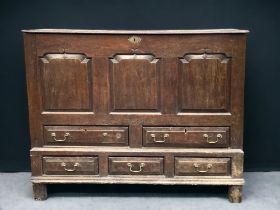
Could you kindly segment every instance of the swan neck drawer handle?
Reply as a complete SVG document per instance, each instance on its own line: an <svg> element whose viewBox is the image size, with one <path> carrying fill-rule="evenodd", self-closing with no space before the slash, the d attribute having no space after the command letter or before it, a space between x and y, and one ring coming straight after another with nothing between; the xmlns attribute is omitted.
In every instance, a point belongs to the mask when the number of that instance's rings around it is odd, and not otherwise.
<svg viewBox="0 0 280 210"><path fill-rule="evenodd" d="M54 141L59 142L63 142L67 140L67 138L71 137L70 136L70 132L69 134L68 132L64 134L64 138L62 139L57 139L56 137L56 133L51 133L51 135Z"/></svg>
<svg viewBox="0 0 280 210"><path fill-rule="evenodd" d="M77 167L81 166L80 165L79 163L74 163L72 167L73 168L67 168L67 164L64 162L62 162L61 165L64 169L64 170L68 172L72 172L76 171Z"/></svg>
<svg viewBox="0 0 280 210"><path fill-rule="evenodd" d="M139 169L138 170L134 170L132 169L136 167L131 163L127 163L127 165L129 168L130 172L137 173L143 172L142 171L142 170L145 165L145 163L140 163L139 165Z"/></svg>
<svg viewBox="0 0 280 210"><path fill-rule="evenodd" d="M216 136L216 140L212 140L210 139L208 134L203 134L203 138L205 138L207 142L207 143L212 144L218 143L220 139L224 138L223 137L222 134L217 134Z"/></svg>
<svg viewBox="0 0 280 210"><path fill-rule="evenodd" d="M152 134L150 135L155 143L164 143L165 142L168 137L169 139L169 134L165 134L164 133L163 138L159 139L156 138L156 134Z"/></svg>
<svg viewBox="0 0 280 210"><path fill-rule="evenodd" d="M212 164L207 164L206 169L204 170L199 169L202 168L200 164L196 163L193 164L193 165L196 172L201 173L207 173L209 170L210 169L212 168Z"/></svg>

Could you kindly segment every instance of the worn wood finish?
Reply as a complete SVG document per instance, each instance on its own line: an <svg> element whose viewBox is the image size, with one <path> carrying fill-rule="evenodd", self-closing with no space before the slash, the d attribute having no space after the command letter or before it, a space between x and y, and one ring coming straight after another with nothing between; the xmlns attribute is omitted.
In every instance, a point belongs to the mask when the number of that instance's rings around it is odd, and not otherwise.
<svg viewBox="0 0 280 210"><path fill-rule="evenodd" d="M109 157L109 174L114 175L163 175L164 170L163 167L163 158L157 157Z"/></svg>
<svg viewBox="0 0 280 210"><path fill-rule="evenodd" d="M238 185L240 186L236 185L231 185L233 186L229 186L228 194L229 198L229 201L233 203L240 203L242 200L242 186Z"/></svg>
<svg viewBox="0 0 280 210"><path fill-rule="evenodd" d="M175 157L175 175L180 175L178 176L187 175L196 175L200 176L202 175L206 176L215 175L223 175L225 176L230 174L230 159L228 158L189 158Z"/></svg>
<svg viewBox="0 0 280 210"><path fill-rule="evenodd" d="M167 147L165 146L178 147L227 147L229 144L229 127L143 127L143 146L160 146Z"/></svg>
<svg viewBox="0 0 280 210"><path fill-rule="evenodd" d="M29 30L22 30L23 32L28 33L61 33L68 34L66 33L75 34L75 33L82 34L218 34L220 33L225 34L234 33L232 34L239 33L246 33L250 32L248 30L232 29L207 29L187 30L91 30L71 29L33 29Z"/></svg>
<svg viewBox="0 0 280 210"><path fill-rule="evenodd" d="M43 96L42 94L43 108L44 110L71 111L78 111L91 110L92 106L91 91L92 90L91 83L91 72L90 59L86 58L86 56L79 54L45 54L40 60L41 64L42 88Z"/></svg>
<svg viewBox="0 0 280 210"><path fill-rule="evenodd" d="M231 67L231 60L223 54L211 54L206 52L205 48L205 52L201 54L187 54L180 60L179 71L178 100L178 106L179 112L227 112L229 108L230 99L229 94Z"/></svg>
<svg viewBox="0 0 280 210"><path fill-rule="evenodd" d="M108 176L108 157L124 157L134 159L135 162L139 157L139 160L144 157L148 158L161 157L163 158L164 166L165 173L163 174L167 177L173 177L175 169L175 158L202 158L207 163L208 158L218 160L214 158L226 158L231 160L229 168L231 169L228 173L231 177L239 179L243 177L243 171L241 171L243 163L241 160L243 159L243 151L239 149L225 149L211 148L207 149L199 148L196 149L192 148L145 148L144 150L139 148L111 147L102 147L98 146L94 147L77 147L73 148L69 147L65 148L61 147L46 147L42 148L36 147L31 150L31 159L34 164L37 168L42 168L42 158L46 156L54 156L58 157L69 156L73 157L86 156L99 156L99 166L100 176ZM39 170L39 173L33 174L33 176L39 176L43 174ZM161 181L164 182L166 178L161 178ZM221 175L215 174L216 177Z"/></svg>
<svg viewBox="0 0 280 210"><path fill-rule="evenodd" d="M118 175L104 177L88 176L63 176L46 176L32 177L32 182L34 183L57 184L68 183L87 184L85 183L102 184L143 184L166 185L228 185L229 187L233 185L238 185L240 186L244 184L244 179L240 178L235 178L224 176L178 176L170 178L162 177L158 175L133 176L133 178L129 175L122 175L116 176Z"/></svg>
<svg viewBox="0 0 280 210"><path fill-rule="evenodd" d="M42 201L47 199L47 185L42 183L35 183L31 184L33 185L33 196L35 200Z"/></svg>
<svg viewBox="0 0 280 210"><path fill-rule="evenodd" d="M93 145L124 146L128 145L128 127L123 127L101 126L44 126L44 141L46 145L61 145L76 146L81 145L88 146Z"/></svg>
<svg viewBox="0 0 280 210"><path fill-rule="evenodd" d="M96 30L40 29L36 30L24 30L26 72L30 123L32 176L34 197L38 199L47 198L46 183L102 183L153 184L184 184L229 185L229 198L233 201L241 200L241 187L244 183L243 174L243 113L244 77L246 30L228 29L204 30L148 30L142 31Z"/></svg>
<svg viewBox="0 0 280 210"><path fill-rule="evenodd" d="M43 173L46 175L94 175L98 174L98 158L96 157L55 157L51 156L53 157L43 157Z"/></svg>
<svg viewBox="0 0 280 210"><path fill-rule="evenodd" d="M110 72L110 95L111 93L110 101L112 111L156 111L160 109L159 104L160 99L159 76L159 71L158 67L159 59L155 59L152 55L135 55L117 55L112 59L110 59L111 63Z"/></svg>

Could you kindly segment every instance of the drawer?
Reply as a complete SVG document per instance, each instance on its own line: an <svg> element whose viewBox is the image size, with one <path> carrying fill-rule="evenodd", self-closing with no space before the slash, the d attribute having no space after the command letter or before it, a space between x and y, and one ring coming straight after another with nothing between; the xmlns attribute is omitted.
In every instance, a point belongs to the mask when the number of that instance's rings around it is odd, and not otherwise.
<svg viewBox="0 0 280 210"><path fill-rule="evenodd" d="M143 146L151 146L158 147L156 146L183 147L181 146L190 147L229 147L229 127L143 127Z"/></svg>
<svg viewBox="0 0 280 210"><path fill-rule="evenodd" d="M230 158L190 158L176 157L175 160L175 175L184 176L217 176L215 175L221 176L225 176L230 174Z"/></svg>
<svg viewBox="0 0 280 210"><path fill-rule="evenodd" d="M44 140L46 145L70 145L74 146L85 145L83 146L90 145L97 145L120 146L124 146L128 145L128 127L120 127L98 126L44 126Z"/></svg>
<svg viewBox="0 0 280 210"><path fill-rule="evenodd" d="M45 175L94 175L98 174L98 158L96 157L43 157L43 171Z"/></svg>
<svg viewBox="0 0 280 210"><path fill-rule="evenodd" d="M162 175L164 171L163 168L163 158L159 157L109 157L109 174L114 175Z"/></svg>

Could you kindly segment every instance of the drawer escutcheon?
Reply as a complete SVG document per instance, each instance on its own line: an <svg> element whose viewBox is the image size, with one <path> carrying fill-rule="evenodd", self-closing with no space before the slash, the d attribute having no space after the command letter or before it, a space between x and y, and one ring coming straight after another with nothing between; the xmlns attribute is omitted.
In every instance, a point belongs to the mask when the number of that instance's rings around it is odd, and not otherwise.
<svg viewBox="0 0 280 210"><path fill-rule="evenodd" d="M129 42L133 44L139 44L140 43L142 39L138 36L132 35L134 36L130 36L128 39Z"/></svg>

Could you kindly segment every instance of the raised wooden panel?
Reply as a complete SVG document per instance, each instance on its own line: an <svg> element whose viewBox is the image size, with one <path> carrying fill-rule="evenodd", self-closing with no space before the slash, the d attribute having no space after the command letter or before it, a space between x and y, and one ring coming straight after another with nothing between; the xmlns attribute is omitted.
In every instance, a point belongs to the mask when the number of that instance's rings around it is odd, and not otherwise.
<svg viewBox="0 0 280 210"><path fill-rule="evenodd" d="M92 109L92 92L91 69L91 60L84 55L80 54L67 54L46 54L44 57L40 58L41 64L41 74L42 90L43 110L60 111L87 111Z"/></svg>
<svg viewBox="0 0 280 210"><path fill-rule="evenodd" d="M179 71L178 100L178 106L179 112L228 112L230 108L230 85L231 63L231 59L225 56L225 54L211 54L205 53L203 54L186 54L179 62Z"/></svg>
<svg viewBox="0 0 280 210"><path fill-rule="evenodd" d="M151 55L116 55L114 58L110 59L111 64L110 67L110 88L111 110L114 111L158 111L160 110L160 94L159 69L158 65L160 60Z"/></svg>

